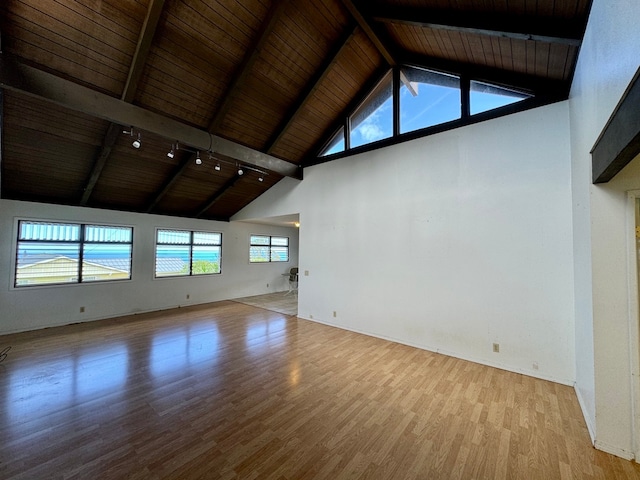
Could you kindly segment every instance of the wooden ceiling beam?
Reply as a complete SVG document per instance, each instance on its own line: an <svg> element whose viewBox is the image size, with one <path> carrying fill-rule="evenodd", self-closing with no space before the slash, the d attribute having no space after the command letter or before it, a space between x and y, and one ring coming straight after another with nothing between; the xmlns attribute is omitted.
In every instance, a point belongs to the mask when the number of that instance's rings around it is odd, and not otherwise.
<svg viewBox="0 0 640 480"><path fill-rule="evenodd" d="M216 191L203 205L195 215L195 218L199 218L217 202L226 193L232 188L236 185L236 184L242 177L236 173L234 176L227 180L223 186Z"/></svg>
<svg viewBox="0 0 640 480"><path fill-rule="evenodd" d="M339 129L345 125L344 119L351 115L356 108L364 101L371 91L387 74L389 70L387 66L384 66L375 71L374 73L360 90L358 94L347 106L340 114L337 118L324 132L319 141L310 149L303 162L303 166L310 166L315 162L320 151Z"/></svg>
<svg viewBox="0 0 640 480"><path fill-rule="evenodd" d="M371 18L377 22L421 27L433 29L453 31L468 34L474 34L513 39L577 46L581 44L583 30L578 21L550 19L533 19L529 17L495 14L488 15L476 12L404 7L397 7L373 6L367 11Z"/></svg>
<svg viewBox="0 0 640 480"><path fill-rule="evenodd" d="M52 103L124 126L132 126L138 129L150 132L200 151L219 153L235 160L260 169L273 171L281 175L300 179L303 170L297 165L214 135L208 132L109 96L19 62L6 54L0 54L0 88L17 91Z"/></svg>
<svg viewBox="0 0 640 480"><path fill-rule="evenodd" d="M98 155L94 161L92 170L85 186L83 190L83 194L80 201L80 206L86 206L98 180L111 153L112 148L120 134L122 127L119 125L111 123L108 128L103 141L102 146Z"/></svg>
<svg viewBox="0 0 640 480"><path fill-rule="evenodd" d="M122 101L133 102L143 70L147 60L152 41L155 35L159 19L163 10L165 0L151 0L148 7L147 14L140 33L138 43L130 67L128 76L124 90L121 97Z"/></svg>
<svg viewBox="0 0 640 480"><path fill-rule="evenodd" d="M145 210L145 213L152 213L156 206L188 168L189 165L193 163L195 159L195 155L189 153L173 171L151 202L150 202Z"/></svg>
<svg viewBox="0 0 640 480"><path fill-rule="evenodd" d="M147 10L147 14L140 33L138 43L131 63L127 80L120 100L131 103L135 97L139 81L146 63L151 44L156 31L158 22L164 6L165 0L151 0ZM121 129L120 125L111 123L107 130L100 151L94 159L92 170L85 185L80 203L81 207L87 205L100 176L108 160Z"/></svg>
<svg viewBox="0 0 640 480"><path fill-rule="evenodd" d="M216 133L220 128L230 108L233 101L245 84L254 65L258 59L269 37L275 26L284 14L285 8L290 0L283 0L281 1L276 1L268 13L253 43L247 50L242 62L238 67L225 92L222 96L222 102L209 126L208 132Z"/></svg>
<svg viewBox="0 0 640 480"><path fill-rule="evenodd" d="M388 42L383 40L381 33L377 31L373 25L367 20L359 8L355 4L353 0L342 0L342 3L364 32L388 64L393 67L398 64L391 50L388 46Z"/></svg>
<svg viewBox="0 0 640 480"><path fill-rule="evenodd" d="M353 37L357 29L357 25L350 25L345 34L337 41L335 46L332 51L328 54L325 61L316 73L292 107L288 111L283 120L267 143L265 151L270 154L296 118L330 72L332 67L340 56L348 44L349 40Z"/></svg>

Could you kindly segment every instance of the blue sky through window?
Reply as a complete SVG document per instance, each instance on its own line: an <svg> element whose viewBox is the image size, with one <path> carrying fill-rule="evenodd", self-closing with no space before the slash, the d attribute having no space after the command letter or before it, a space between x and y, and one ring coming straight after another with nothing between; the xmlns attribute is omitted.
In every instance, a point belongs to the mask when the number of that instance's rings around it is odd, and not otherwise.
<svg viewBox="0 0 640 480"><path fill-rule="evenodd" d="M402 73L402 82L400 88L400 134L450 122L461 118L461 99L460 80L456 76L412 68L403 68ZM392 137L393 133L393 107L391 74L389 73L374 89L366 100L358 108L351 117L350 148L356 147ZM485 83L472 81L470 93L470 114L475 114L491 110L529 98L528 95ZM328 148L320 155L324 156L345 151L344 129L341 129L328 144Z"/></svg>

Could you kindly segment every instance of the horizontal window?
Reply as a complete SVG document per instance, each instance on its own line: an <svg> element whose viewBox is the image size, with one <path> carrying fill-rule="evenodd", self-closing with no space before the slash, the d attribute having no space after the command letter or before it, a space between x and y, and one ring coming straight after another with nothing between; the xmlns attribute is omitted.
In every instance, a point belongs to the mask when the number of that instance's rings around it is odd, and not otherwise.
<svg viewBox="0 0 640 480"><path fill-rule="evenodd" d="M18 233L16 254L15 287L58 284L98 282L116 280L131 279L132 247L133 228L129 227L26 221L20 220L18 226Z"/></svg>
<svg viewBox="0 0 640 480"><path fill-rule="evenodd" d="M250 235L250 244L249 259L250 263L289 262L289 237L284 237L261 235Z"/></svg>
<svg viewBox="0 0 640 480"><path fill-rule="evenodd" d="M155 277L169 277L214 274L221 274L221 259L222 233L181 230L175 230L157 229L155 268Z"/></svg>

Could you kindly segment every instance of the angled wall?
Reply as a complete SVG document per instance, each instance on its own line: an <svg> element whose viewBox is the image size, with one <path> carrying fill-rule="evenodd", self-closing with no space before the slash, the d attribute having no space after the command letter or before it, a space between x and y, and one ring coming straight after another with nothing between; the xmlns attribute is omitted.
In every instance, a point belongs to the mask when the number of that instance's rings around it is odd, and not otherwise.
<svg viewBox="0 0 640 480"><path fill-rule="evenodd" d="M239 213L235 219L249 219L300 212L300 272L299 316L475 361L568 384L574 383L573 273L568 102L563 102L305 169L304 182L284 180ZM501 345L499 354L492 351L493 343Z"/></svg>

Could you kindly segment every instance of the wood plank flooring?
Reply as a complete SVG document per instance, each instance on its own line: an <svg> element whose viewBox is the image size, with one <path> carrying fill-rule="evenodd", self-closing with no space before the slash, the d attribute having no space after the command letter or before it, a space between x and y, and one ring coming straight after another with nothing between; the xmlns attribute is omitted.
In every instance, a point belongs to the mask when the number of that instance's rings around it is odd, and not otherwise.
<svg viewBox="0 0 640 480"><path fill-rule="evenodd" d="M0 479L38 479L502 479L639 479L640 466L593 449L572 388L515 374L314 323L247 305L229 301L205 305L0 337L0 350L13 346L0 368Z"/></svg>

